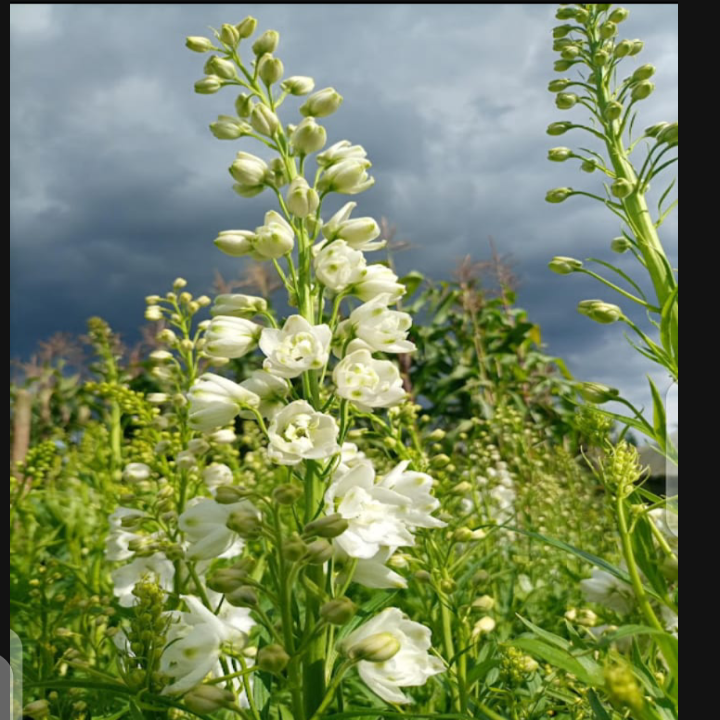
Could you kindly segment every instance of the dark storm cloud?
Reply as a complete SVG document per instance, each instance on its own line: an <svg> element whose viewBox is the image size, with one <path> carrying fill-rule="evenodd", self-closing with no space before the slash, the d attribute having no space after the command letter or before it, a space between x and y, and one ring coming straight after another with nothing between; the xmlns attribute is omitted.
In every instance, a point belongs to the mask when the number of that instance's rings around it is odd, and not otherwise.
<svg viewBox="0 0 720 720"><path fill-rule="evenodd" d="M178 274L187 277L196 293L209 291L214 268L235 276L239 264L216 253L210 241L220 229L258 226L270 199L266 194L247 202L234 196L226 171L237 144L217 142L206 129L211 119L233 107L231 92L203 98L192 93L192 82L201 76L203 58L184 49L183 38L250 13L282 33L280 53L288 73L315 76L319 87L334 85L346 96L342 110L326 121L330 142L346 137L367 147L377 185L358 199L363 214L389 217L414 248L398 256L400 270L418 269L436 277L447 276L464 255L487 256L487 237L516 258L521 279L520 300L543 327L550 353L566 356L577 375L620 385L634 398L646 399L642 377L645 370L616 327L602 328L575 314L575 304L584 297L611 297L586 277L562 278L547 272L546 261L555 254L609 258L608 241L618 233L618 225L607 211L583 200L558 207L544 203L545 189L563 184L598 191L599 180L566 165L546 163L546 149L556 143L543 130L559 116L544 85L553 75L549 37L553 8L548 5L88 5L18 5L11 7L11 337L13 354L27 354L37 340L59 330L81 331L86 317L98 313L128 335L142 322L143 295L164 291ZM647 42L641 61L658 65L658 91L643 107L638 126L677 118L677 5L632 5L626 32ZM672 218L662 230L676 264L677 226Z"/></svg>

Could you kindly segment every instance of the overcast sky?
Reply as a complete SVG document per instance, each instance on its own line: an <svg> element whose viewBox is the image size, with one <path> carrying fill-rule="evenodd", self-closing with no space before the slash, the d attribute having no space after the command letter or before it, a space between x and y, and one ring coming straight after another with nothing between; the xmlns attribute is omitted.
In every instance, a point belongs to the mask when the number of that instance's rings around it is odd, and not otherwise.
<svg viewBox="0 0 720 720"><path fill-rule="evenodd" d="M165 292L176 276L185 276L196 294L210 291L214 269L231 278L239 273L241 262L221 255L211 243L220 229L257 227L271 199L266 193L248 202L233 194L227 170L238 148L256 152L253 141L220 142L206 128L217 114L232 112L233 91L198 97L192 83L201 76L204 57L184 49L184 38L251 14L281 33L279 52L288 74L315 76L318 87L335 86L346 98L340 112L326 121L330 143L347 138L367 148L377 185L356 199L363 215L387 216L414 248L398 256L399 270L417 269L438 279L447 278L464 255L486 258L491 235L502 254L512 254L520 280L520 303L541 326L548 352L564 357L575 376L619 386L632 399L645 403L647 362L630 349L619 326L602 327L575 313L576 302L589 296L615 300L587 276L557 277L545 264L555 254L619 260L630 271L630 258L613 256L608 245L619 229L617 220L599 204L577 197L560 206L544 203L545 190L564 185L601 192L599 176L580 173L574 165L546 162L547 148L560 144L585 145L586 137L549 138L544 132L549 121L583 117L583 111L558 112L545 85L553 78L551 40L555 5L97 5L11 5L11 356L28 355L36 342L58 331L83 332L86 317L99 314L131 340L143 322L144 295ZM647 46L636 62L656 64L658 91L643 104L637 127L677 119L678 5L634 4L620 35L644 40ZM677 265L677 219L675 215L662 227L662 240ZM284 119L292 122L294 102L286 103Z"/></svg>

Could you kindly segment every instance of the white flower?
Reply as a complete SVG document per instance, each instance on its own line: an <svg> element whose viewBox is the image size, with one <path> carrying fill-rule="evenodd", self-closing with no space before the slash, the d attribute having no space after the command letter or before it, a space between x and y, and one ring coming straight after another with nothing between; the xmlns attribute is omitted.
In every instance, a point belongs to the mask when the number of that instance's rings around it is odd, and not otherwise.
<svg viewBox="0 0 720 720"><path fill-rule="evenodd" d="M287 221L276 211L268 211L265 216L265 225L256 228L253 244L253 257L258 260L277 259L292 251L294 244L294 231Z"/></svg>
<svg viewBox="0 0 720 720"><path fill-rule="evenodd" d="M336 111L342 103L343 99L341 95L333 88L326 88L312 94L299 109L300 113L305 116L321 117L326 117Z"/></svg>
<svg viewBox="0 0 720 720"><path fill-rule="evenodd" d="M357 465L364 460L366 460L366 456L354 443L344 442L341 448L341 460L335 472L335 478L337 478L341 475Z"/></svg>
<svg viewBox="0 0 720 720"><path fill-rule="evenodd" d="M245 318L219 315L212 320L205 334L205 351L211 356L232 359L242 357L253 351L256 347L263 327Z"/></svg>
<svg viewBox="0 0 720 720"><path fill-rule="evenodd" d="M221 485L229 485L233 483L233 473L230 467L221 463L213 463L207 466L203 472L203 479L207 487L214 495L217 487Z"/></svg>
<svg viewBox="0 0 720 720"><path fill-rule="evenodd" d="M351 352L356 349L365 348L376 352L393 353L410 353L416 351L416 345L407 339L408 332L412 325L412 318L408 313L387 309L392 297L385 293L379 295L352 311L348 319L339 324L336 334L345 338L352 336L356 338L348 348Z"/></svg>
<svg viewBox="0 0 720 720"><path fill-rule="evenodd" d="M255 195L262 191L265 182L269 173L269 169L267 165L261 158L245 152L238 152L236 158L230 169L231 174L237 183L244 192L250 192L257 191Z"/></svg>
<svg viewBox="0 0 720 720"><path fill-rule="evenodd" d="M284 405L284 401L291 389L287 380L280 378L265 370L257 370L252 372L247 380L243 381L240 385L260 398L259 412L265 418L272 418ZM247 419L254 417L250 412L241 412L240 416Z"/></svg>
<svg viewBox="0 0 720 720"><path fill-rule="evenodd" d="M212 373L204 373L194 384L189 391L188 396L190 403L189 418L191 426L195 429L203 431L208 431L229 424L243 407L258 407L261 399L253 393L230 380Z"/></svg>
<svg viewBox="0 0 720 720"><path fill-rule="evenodd" d="M408 587L406 579L386 566L395 552L395 548L386 547L380 549L376 555L369 559L358 559L353 576L353 581L367 588L376 589L404 589Z"/></svg>
<svg viewBox="0 0 720 720"><path fill-rule="evenodd" d="M374 184L374 178L368 175L367 170L371 165L370 161L365 159L349 158L332 165L323 171L317 186L320 193L334 192L353 195L364 191Z"/></svg>
<svg viewBox="0 0 720 720"><path fill-rule="evenodd" d="M361 251L352 249L344 240L337 240L326 246L317 254L314 262L317 276L325 287L338 294L358 282L366 266L366 261Z"/></svg>
<svg viewBox="0 0 720 720"><path fill-rule="evenodd" d="M126 518L141 518L146 517L146 513L141 511L125 507L120 506L109 516L109 524L110 528L105 540L106 549L105 550L105 558L110 561L120 561L130 559L135 553L129 549L129 544L132 540L142 537L139 533L130 532L123 527L123 520Z"/></svg>
<svg viewBox="0 0 720 720"><path fill-rule="evenodd" d="M253 242L255 239L255 233L247 230L226 230L220 232L213 243L224 253L232 257L241 257L253 253Z"/></svg>
<svg viewBox="0 0 720 720"><path fill-rule="evenodd" d="M348 354L334 369L333 378L339 396L351 401L361 410L368 411L373 408L388 407L401 403L406 396L401 376L396 365L390 361L373 359L370 351L361 349Z"/></svg>
<svg viewBox="0 0 720 720"><path fill-rule="evenodd" d="M122 476L125 481L132 482L138 482L146 480L150 477L151 471L150 467L144 463L134 462L125 466Z"/></svg>
<svg viewBox="0 0 720 720"><path fill-rule="evenodd" d="M337 443L339 429L333 416L314 411L312 406L302 399L289 404L275 415L268 429L270 444L268 451L269 457L275 462L285 465L295 465L304 459L311 460L326 459L336 454L340 449Z"/></svg>
<svg viewBox="0 0 720 720"><path fill-rule="evenodd" d="M677 554L679 547L679 515L668 508L659 507L652 510L648 513L652 522L653 522L665 539L672 550Z"/></svg>
<svg viewBox="0 0 720 720"><path fill-rule="evenodd" d="M160 587L167 592L172 591L175 571L173 563L169 561L161 551L145 557L137 557L130 563L112 571L111 576L114 585L113 592L119 599L119 604L123 607L131 607L137 603L137 599L132 592L136 584L146 577L151 577L157 580Z"/></svg>
<svg viewBox="0 0 720 720"><path fill-rule="evenodd" d="M237 438L237 436L233 429L229 428L224 428L211 433L208 437L217 444L232 444Z"/></svg>
<svg viewBox="0 0 720 720"><path fill-rule="evenodd" d="M292 133L290 137L291 142L296 152L302 155L306 155L321 149L325 144L327 135L325 128L317 124L313 117L305 117L297 126Z"/></svg>
<svg viewBox="0 0 720 720"><path fill-rule="evenodd" d="M388 304L394 304L406 293L406 287L400 283L398 278L389 267L379 264L374 264L366 267L357 283L352 287L352 293L365 302L369 301L381 294L388 294L390 298Z"/></svg>
<svg viewBox="0 0 720 720"><path fill-rule="evenodd" d="M251 317L259 313L264 313L267 309L267 301L259 297L240 294L221 294L216 297L210 313L214 316L222 316Z"/></svg>
<svg viewBox="0 0 720 720"><path fill-rule="evenodd" d="M325 239L330 242L337 240L343 240L352 248L366 252L378 250L386 245L386 241L373 242L380 234L380 228L374 218L368 217L349 219L350 215L356 206L356 202L348 202L322 226L322 232Z"/></svg>
<svg viewBox="0 0 720 720"><path fill-rule="evenodd" d="M358 664L358 673L368 687L386 702L396 704L407 704L412 702L399 688L424 686L430 677L445 672L443 660L428 653L432 646L432 633L427 627L409 620L400 610L390 607L349 635L343 643L344 650L352 656L354 650L372 643L376 640L394 640L398 649L394 656L383 662L372 662L362 659Z"/></svg>
<svg viewBox="0 0 720 720"><path fill-rule="evenodd" d="M190 450L186 449L181 451L177 453L176 458L176 463L178 468L185 469L190 469L196 467L197 463L197 460L194 454Z"/></svg>
<svg viewBox="0 0 720 720"><path fill-rule="evenodd" d="M431 516L433 512L439 509L441 505L440 501L431 494L434 483L433 478L427 474L408 470L409 461L403 461L398 465L380 481L379 486L394 491L408 500L408 504L401 509L400 514L407 524L414 527L433 528L445 527L446 523Z"/></svg>
<svg viewBox="0 0 720 720"><path fill-rule="evenodd" d="M256 509L248 500L230 504L221 504L207 498L197 498L195 503L191 505L181 514L178 520L178 525L190 544L185 555L192 560L204 560L227 557L233 557L240 554L245 543L231 530L226 525L229 517L235 510L247 510L257 513Z"/></svg>
<svg viewBox="0 0 720 720"><path fill-rule="evenodd" d="M266 328L262 331L259 343L261 349L267 357L263 367L269 372L280 377L289 378L297 377L306 371L322 369L328 361L329 349L332 333L327 325L312 325L300 315L293 315L287 319L282 329Z"/></svg>
<svg viewBox="0 0 720 720"><path fill-rule="evenodd" d="M347 159L366 159L367 153L363 147L359 145L351 145L350 141L346 140L342 140L334 144L325 151L319 154L316 159L317 163L320 167L326 168Z"/></svg>
<svg viewBox="0 0 720 720"><path fill-rule="evenodd" d="M608 572L594 567L591 578L581 581L580 586L587 600L603 605L608 608L621 614L628 614L633 607L635 601L633 589L630 585Z"/></svg>
<svg viewBox="0 0 720 720"><path fill-rule="evenodd" d="M210 445L205 439L201 438L194 438L188 442L187 449L192 453L196 455L201 455L205 453L210 449Z"/></svg>

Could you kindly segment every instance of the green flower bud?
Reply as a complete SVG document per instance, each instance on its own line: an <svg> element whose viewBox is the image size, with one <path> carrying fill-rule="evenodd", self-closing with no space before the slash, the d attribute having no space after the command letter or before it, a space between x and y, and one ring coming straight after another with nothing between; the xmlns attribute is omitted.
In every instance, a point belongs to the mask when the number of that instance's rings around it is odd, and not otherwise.
<svg viewBox="0 0 720 720"><path fill-rule="evenodd" d="M633 48L630 54L632 56L639 54L643 50L644 46L644 41L637 39L633 40Z"/></svg>
<svg viewBox="0 0 720 720"><path fill-rule="evenodd" d="M470 542L474 539L474 534L471 528L463 527L458 529L453 533L452 538L455 542L465 543Z"/></svg>
<svg viewBox="0 0 720 720"><path fill-rule="evenodd" d="M303 559L307 553L307 545L303 540L298 537L294 537L287 540L283 543L282 550L283 555L289 562L297 562Z"/></svg>
<svg viewBox="0 0 720 720"><path fill-rule="evenodd" d="M251 16L248 16L235 26L240 39L246 39L253 35L258 23L257 19Z"/></svg>
<svg viewBox="0 0 720 720"><path fill-rule="evenodd" d="M577 58L580 54L580 47L576 45L569 45L561 50L561 57L565 60L573 60Z"/></svg>
<svg viewBox="0 0 720 720"><path fill-rule="evenodd" d="M266 105L257 103L253 108L250 115L250 124L259 134L271 137L280 129L281 125L278 116L269 108Z"/></svg>
<svg viewBox="0 0 720 720"><path fill-rule="evenodd" d="M215 501L221 504L233 504L238 502L247 495L246 491L239 487L231 485L223 485L216 488Z"/></svg>
<svg viewBox="0 0 720 720"><path fill-rule="evenodd" d="M644 64L636 69L632 75L632 79L637 82L643 81L648 79L655 75L656 69L654 65L650 64Z"/></svg>
<svg viewBox="0 0 720 720"><path fill-rule="evenodd" d="M552 32L553 38L557 39L562 38L566 36L574 29L572 25L566 24L559 26L555 27Z"/></svg>
<svg viewBox="0 0 720 720"><path fill-rule="evenodd" d="M237 139L252 132L252 127L248 124L239 120L235 117L222 115L209 126L212 133L216 138L223 140L230 140Z"/></svg>
<svg viewBox="0 0 720 720"><path fill-rule="evenodd" d="M285 484L275 488L273 492L273 499L278 503L284 505L291 505L298 501L303 495L303 490L299 485Z"/></svg>
<svg viewBox="0 0 720 720"><path fill-rule="evenodd" d="M364 661L375 663L381 663L386 662L398 654L401 648L401 644L395 636L387 632L374 635L364 640L352 647L347 651L348 656L353 660Z"/></svg>
<svg viewBox="0 0 720 720"><path fill-rule="evenodd" d="M588 20L590 16L588 11L583 8L577 8L575 14L575 20L581 24L585 24Z"/></svg>
<svg viewBox="0 0 720 720"><path fill-rule="evenodd" d="M648 80L644 80L634 86L631 95L632 99L636 101L643 100L649 97L655 89L655 84Z"/></svg>
<svg viewBox="0 0 720 720"><path fill-rule="evenodd" d="M298 109L302 115L322 118L330 115L337 111L343 101L343 97L333 88L326 88L311 95L303 105Z"/></svg>
<svg viewBox="0 0 720 720"><path fill-rule="evenodd" d="M268 30L261 35L255 42L251 48L256 56L261 56L267 53L273 53L277 47L279 42L279 33L274 30Z"/></svg>
<svg viewBox="0 0 720 720"><path fill-rule="evenodd" d="M605 39L612 38L618 34L618 29L617 24L611 21L607 21L600 26L600 36Z"/></svg>
<svg viewBox="0 0 720 720"><path fill-rule="evenodd" d="M606 106L604 111L604 115L605 119L609 121L613 121L619 119L623 112L623 106L621 102L615 101L610 101Z"/></svg>
<svg viewBox="0 0 720 720"><path fill-rule="evenodd" d="M207 584L210 589L216 592L226 594L230 593L244 585L247 579L247 572L243 569L235 567L217 569L208 579Z"/></svg>
<svg viewBox="0 0 720 720"><path fill-rule="evenodd" d="M256 663L262 671L277 675L281 674L290 662L290 657L282 646L276 644L266 646L260 649L257 654Z"/></svg>
<svg viewBox="0 0 720 720"><path fill-rule="evenodd" d="M235 66L231 61L215 56L211 56L206 63L204 67L204 72L208 75L214 75L224 79L234 80L237 75Z"/></svg>
<svg viewBox="0 0 720 720"><path fill-rule="evenodd" d="M495 608L496 603L495 599L491 596L486 594L474 600L472 604L472 608L486 613L491 611Z"/></svg>
<svg viewBox="0 0 720 720"><path fill-rule="evenodd" d="M256 512L248 509L241 508L233 512L229 517L226 523L226 526L241 537L246 539L256 537L261 533L261 521Z"/></svg>
<svg viewBox="0 0 720 720"><path fill-rule="evenodd" d="M559 93L556 97L556 106L558 109L565 110L569 109L573 107L578 103L579 97L574 93Z"/></svg>
<svg viewBox="0 0 720 720"><path fill-rule="evenodd" d="M238 96L235 102L235 108L239 117L244 118L249 117L254 105L253 97L243 93Z"/></svg>
<svg viewBox="0 0 720 720"><path fill-rule="evenodd" d="M548 265L549 269L559 275L567 275L577 271L583 267L583 262L575 258L563 256L557 256L552 259Z"/></svg>
<svg viewBox="0 0 720 720"><path fill-rule="evenodd" d="M622 709L628 708L635 714L642 714L645 703L643 691L633 672L629 667L618 665L606 668L605 673L606 686L609 697L615 706Z"/></svg>
<svg viewBox="0 0 720 720"><path fill-rule="evenodd" d="M566 200L569 196L573 194L572 188L564 187L553 189L547 192L545 197L546 201L555 204L560 203Z"/></svg>
<svg viewBox="0 0 720 720"><path fill-rule="evenodd" d="M561 52L565 48L572 45L577 45L577 41L571 38L562 38L554 40L552 47L553 51L557 52Z"/></svg>
<svg viewBox="0 0 720 720"><path fill-rule="evenodd" d="M619 390L599 383L591 382L586 382L576 385L576 389L583 399L594 404L602 404L617 399L620 395Z"/></svg>
<svg viewBox="0 0 720 720"><path fill-rule="evenodd" d="M284 73L284 67L282 61L278 58L273 57L271 54L265 54L260 58L258 71L260 79L267 85L271 85L279 81L282 77Z"/></svg>
<svg viewBox="0 0 720 720"><path fill-rule="evenodd" d="M564 60L559 60L554 63L554 70L557 72L564 72L568 70L572 67L573 63L572 61Z"/></svg>
<svg viewBox="0 0 720 720"><path fill-rule="evenodd" d="M43 699L44 700L38 700L30 703L23 708L23 714L38 719L47 717L49 714L49 705L48 701Z"/></svg>
<svg viewBox="0 0 720 720"><path fill-rule="evenodd" d="M660 122L646 128L644 132L645 136L650 137L657 138L663 129L664 130L668 125L668 122Z"/></svg>
<svg viewBox="0 0 720 720"><path fill-rule="evenodd" d="M609 62L610 58L610 53L606 50L602 49L597 51L593 57L593 62L596 66L603 67Z"/></svg>
<svg viewBox="0 0 720 720"><path fill-rule="evenodd" d="M232 708L235 704L235 696L231 691L212 685L201 685L194 688L184 695L183 700L184 704L191 712L204 714L214 712L218 710Z"/></svg>
<svg viewBox="0 0 720 720"><path fill-rule="evenodd" d="M576 14L576 8L569 6L563 6L558 9L555 16L559 20L567 20L575 18Z"/></svg>
<svg viewBox="0 0 720 720"><path fill-rule="evenodd" d="M551 123L548 127L546 131L548 135L555 136L559 136L565 134L568 130L572 128L572 123L568 121L562 121L558 122Z"/></svg>
<svg viewBox="0 0 720 720"><path fill-rule="evenodd" d="M233 590L225 595L226 600L234 607L247 607L251 608L257 606L259 601L256 592L251 586L243 585Z"/></svg>
<svg viewBox="0 0 720 720"><path fill-rule="evenodd" d="M624 317L621 309L619 306L600 300L585 300L578 304L578 312L601 324L610 324L615 322Z"/></svg>
<svg viewBox="0 0 720 720"><path fill-rule="evenodd" d="M667 143L670 145L678 145L678 121L666 125L660 132L657 137L658 142Z"/></svg>
<svg viewBox="0 0 720 720"><path fill-rule="evenodd" d="M219 76L210 75L196 82L194 86L195 92L199 94L216 94L223 86L223 81Z"/></svg>
<svg viewBox="0 0 720 720"><path fill-rule="evenodd" d="M348 521L340 515L336 513L327 516L314 521L306 525L304 529L304 534L308 536L318 536L322 538L331 539L340 536L348 529L349 525Z"/></svg>
<svg viewBox="0 0 720 720"><path fill-rule="evenodd" d="M320 614L328 623L339 626L345 625L353 619L358 611L358 607L348 597L344 597L332 600L321 607Z"/></svg>
<svg viewBox="0 0 720 720"><path fill-rule="evenodd" d="M319 205L319 197L317 192L312 188L308 184L304 177L298 176L293 180L288 189L286 199L287 206L291 213L299 218L304 218L315 213Z"/></svg>
<svg viewBox="0 0 720 720"><path fill-rule="evenodd" d="M597 167L596 161L592 159L584 159L581 165L581 170L587 173L591 173L595 171Z"/></svg>
<svg viewBox="0 0 720 720"><path fill-rule="evenodd" d="M296 96L302 96L311 93L315 86L315 82L312 77L300 76L292 76L283 81L281 88L289 94Z"/></svg>
<svg viewBox="0 0 720 720"><path fill-rule="evenodd" d="M311 543L307 547L307 562L314 565L322 565L329 561L333 557L334 551L331 543L324 539L318 539Z"/></svg>
<svg viewBox="0 0 720 720"><path fill-rule="evenodd" d="M632 247L632 243L628 239L624 237L618 237L613 239L611 243L611 247L612 251L617 253L622 254L626 252Z"/></svg>
<svg viewBox="0 0 720 720"><path fill-rule="evenodd" d="M629 9L622 7L618 7L610 14L609 19L613 22L618 23L622 22L628 18L629 14Z"/></svg>
<svg viewBox="0 0 720 720"><path fill-rule="evenodd" d="M418 582L422 584L430 584L432 581L432 576L428 571L421 570L414 573L414 579Z"/></svg>
<svg viewBox="0 0 720 720"><path fill-rule="evenodd" d="M560 92L566 88L571 82L571 80L567 78L563 78L550 81L548 85L548 91L555 93Z"/></svg>
<svg viewBox="0 0 720 720"><path fill-rule="evenodd" d="M237 28L235 26L226 23L222 25L219 37L222 43L229 47L234 48L237 46L240 40L240 35Z"/></svg>
<svg viewBox="0 0 720 720"><path fill-rule="evenodd" d="M194 52L203 53L210 51L214 48L212 41L208 38L200 36L190 36L186 38L186 47Z"/></svg>
<svg viewBox="0 0 720 720"><path fill-rule="evenodd" d="M618 43L615 48L614 51L615 56L621 58L629 56L632 51L633 47L633 41L625 39Z"/></svg>
<svg viewBox="0 0 720 720"><path fill-rule="evenodd" d="M430 462L431 467L438 469L446 467L451 461L451 459L448 455L441 453L433 457Z"/></svg>
<svg viewBox="0 0 720 720"><path fill-rule="evenodd" d="M611 186L610 189L613 196L622 199L628 197L635 190L633 185L628 179L620 178L614 181Z"/></svg>
<svg viewBox="0 0 720 720"><path fill-rule="evenodd" d="M548 155L548 160L555 162L563 162L572 157L572 149L565 147L557 147L549 150Z"/></svg>

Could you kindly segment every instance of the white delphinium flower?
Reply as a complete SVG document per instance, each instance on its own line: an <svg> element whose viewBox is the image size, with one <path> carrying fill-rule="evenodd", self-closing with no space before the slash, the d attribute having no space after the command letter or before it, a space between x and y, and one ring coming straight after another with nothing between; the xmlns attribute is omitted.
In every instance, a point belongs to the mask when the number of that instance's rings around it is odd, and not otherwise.
<svg viewBox="0 0 720 720"><path fill-rule="evenodd" d="M260 397L259 413L265 418L271 419L284 405L291 388L288 381L269 372L261 369L252 372L248 378L239 385ZM240 416L246 419L254 418L252 412L240 412Z"/></svg>
<svg viewBox="0 0 720 720"><path fill-rule="evenodd" d="M248 501L244 500L237 503L221 504L207 498L195 498L195 502L188 507L179 517L178 526L189 543L186 553L187 558L191 560L204 560L238 556L242 551L245 542L233 531L228 528L226 524L231 514L238 510L245 510L260 515L256 508Z"/></svg>
<svg viewBox="0 0 720 720"><path fill-rule="evenodd" d="M256 228L253 244L253 257L257 260L277 259L292 251L294 244L294 232L292 226L275 210L266 212L264 225Z"/></svg>
<svg viewBox="0 0 720 720"><path fill-rule="evenodd" d="M388 309L392 296L384 292L352 311L348 319L339 324L336 333L343 343L351 339L348 349L349 353L358 349L366 349L377 352L392 353L411 353L416 351L416 345L407 339L408 332L412 326L412 317L407 313Z"/></svg>
<svg viewBox="0 0 720 720"><path fill-rule="evenodd" d="M352 145L350 141L346 140L342 140L334 144L326 150L318 155L316 159L319 167L326 168L345 160L352 159L366 159L367 153L363 147L359 145Z"/></svg>
<svg viewBox="0 0 720 720"><path fill-rule="evenodd" d="M352 579L356 583L370 589L404 589L408 587L407 580L387 566L396 549L391 547L383 547L374 557L367 559L358 559Z"/></svg>
<svg viewBox="0 0 720 720"><path fill-rule="evenodd" d="M290 184L287 191L286 200L287 207L292 214L299 218L304 218L316 212L319 204L319 197L316 191L310 187L306 179L301 176L297 176Z"/></svg>
<svg viewBox="0 0 720 720"><path fill-rule="evenodd" d="M325 246L317 255L314 262L317 277L324 286L335 293L340 293L358 282L366 266L366 261L361 251L352 249L344 240L337 240Z"/></svg>
<svg viewBox="0 0 720 720"><path fill-rule="evenodd" d="M334 478L337 479L343 474L363 461L366 460L366 456L354 443L344 442L341 448L340 462L334 474Z"/></svg>
<svg viewBox="0 0 720 720"><path fill-rule="evenodd" d="M360 349L348 354L334 369L333 378L339 396L350 401L363 411L369 411L373 408L394 406L402 402L406 396L399 370L394 363L386 360L374 360L369 350Z"/></svg>
<svg viewBox="0 0 720 720"><path fill-rule="evenodd" d="M203 438L194 438L189 441L187 445L187 449L196 456L205 454L210 448L210 444Z"/></svg>
<svg viewBox="0 0 720 720"><path fill-rule="evenodd" d="M367 171L372 165L368 159L349 158L340 161L323 170L317 185L318 190L323 194L330 192L353 195L364 191L372 186L375 182L374 178L368 175Z"/></svg>
<svg viewBox="0 0 720 720"><path fill-rule="evenodd" d="M173 585L175 570L173 563L160 551L149 556L136 557L133 561L111 572L111 576L114 586L113 591L122 607L131 607L137 603L137 599L133 594L134 586L148 576L156 579L158 584L164 591L169 592L173 590Z"/></svg>
<svg viewBox="0 0 720 720"><path fill-rule="evenodd" d="M236 158L230 169L231 174L236 182L234 188L237 193L244 197L252 197L262 192L268 179L270 172L266 163L260 158L251 154L242 151L237 153Z"/></svg>
<svg viewBox="0 0 720 720"><path fill-rule="evenodd" d="M361 277L355 285L351 288L351 292L365 302L369 301L381 294L386 294L390 296L389 304L394 304L405 294L406 290L405 286L399 282L397 275L387 266L379 264L373 264L364 269Z"/></svg>
<svg viewBox="0 0 720 720"><path fill-rule="evenodd" d="M225 603L218 616L206 608L198 598L191 596L182 596L189 612L173 613L176 622L170 625L167 638L167 642L160 661L160 670L175 681L163 689L162 694L181 694L202 682L207 675L212 674L220 676L224 673L219 661L223 647L227 647L236 652L241 652L247 642L247 635L253 625L247 609L233 608Z"/></svg>
<svg viewBox="0 0 720 720"><path fill-rule="evenodd" d="M300 315L293 315L287 319L282 329L266 328L262 331L259 343L261 349L267 357L263 367L269 372L280 377L294 378L306 371L322 369L328 361L332 332L328 325L312 325Z"/></svg>
<svg viewBox="0 0 720 720"><path fill-rule="evenodd" d="M212 463L203 470L203 479L210 492L214 495L217 487L223 485L231 485L233 482L233 473L230 467L221 463Z"/></svg>
<svg viewBox="0 0 720 720"><path fill-rule="evenodd" d="M197 466L197 459L192 450L186 449L177 453L176 458L176 464L179 469L191 469Z"/></svg>
<svg viewBox="0 0 720 720"><path fill-rule="evenodd" d="M339 429L335 420L332 416L318 412L306 401L299 400L289 404L275 415L268 429L269 442L268 455L274 462L285 465L294 465L304 460L318 460L330 458L340 450L337 441Z"/></svg>
<svg viewBox="0 0 720 720"><path fill-rule="evenodd" d="M232 428L222 428L224 429L217 430L208 435L208 438L212 440L214 443L222 445L225 444L233 444L238 437Z"/></svg>
<svg viewBox="0 0 720 720"><path fill-rule="evenodd" d="M222 294L217 296L211 309L211 315L216 316L251 317L257 314L266 312L268 306L266 300L259 297L240 294Z"/></svg>
<svg viewBox="0 0 720 720"><path fill-rule="evenodd" d="M260 399L256 394L228 379L212 373L205 373L194 383L188 393L188 398L190 403L189 416L190 425L195 429L203 431L208 431L229 424L242 409L250 407L257 408L260 404Z"/></svg>
<svg viewBox="0 0 720 720"><path fill-rule="evenodd" d="M205 351L209 356L233 359L242 357L253 351L257 346L263 327L245 318L230 316L217 315L211 322L205 334Z"/></svg>
<svg viewBox="0 0 720 720"><path fill-rule="evenodd" d="M408 504L401 508L400 513L406 523L412 527L435 528L445 527L446 523L430 515L441 507L440 501L431 494L434 483L433 478L427 474L408 470L409 461L404 461L399 464L378 483L379 486L393 491L408 499Z"/></svg>
<svg viewBox="0 0 720 720"><path fill-rule="evenodd" d="M129 543L144 536L134 532L128 531L123 523L124 520L129 519L138 520L147 516L145 512L130 508L119 506L109 517L109 531L105 539L105 556L108 561L121 561L129 559L134 555L133 551L129 549Z"/></svg>
<svg viewBox="0 0 720 720"><path fill-rule="evenodd" d="M649 512L650 519L658 529L665 539L672 550L677 554L679 549L679 515L666 508L658 507Z"/></svg>
<svg viewBox="0 0 720 720"><path fill-rule="evenodd" d="M590 578L581 581L580 586L585 596L588 601L597 603L621 614L626 614L631 611L635 603L634 593L631 586L610 573L595 567Z"/></svg>
<svg viewBox="0 0 720 720"><path fill-rule="evenodd" d="M325 242L331 242L335 240L344 240L352 249L368 252L380 249L386 245L386 241L373 242L380 235L381 231L376 221L370 217L350 219L350 215L358 203L354 202L348 202L323 225L322 232Z"/></svg>
<svg viewBox="0 0 720 720"><path fill-rule="evenodd" d="M133 462L125 466L122 475L124 481L131 482L140 482L148 479L151 474L151 470L149 466L143 463Z"/></svg>
<svg viewBox="0 0 720 720"><path fill-rule="evenodd" d="M432 633L427 627L412 621L397 608L388 608L349 635L343 643L343 649L352 658L361 658L358 664L358 673L367 686L387 703L406 704L412 702L399 688L424 686L430 677L445 672L443 660L429 653L432 646Z"/></svg>

